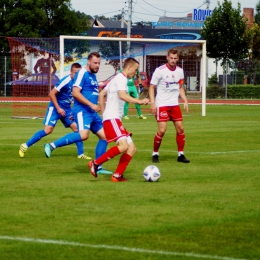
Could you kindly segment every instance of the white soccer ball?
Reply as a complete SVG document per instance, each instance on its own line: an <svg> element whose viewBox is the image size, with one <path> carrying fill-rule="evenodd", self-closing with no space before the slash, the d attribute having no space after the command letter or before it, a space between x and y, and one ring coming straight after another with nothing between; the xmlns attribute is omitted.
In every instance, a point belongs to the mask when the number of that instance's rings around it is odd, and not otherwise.
<svg viewBox="0 0 260 260"><path fill-rule="evenodd" d="M143 176L145 180L150 182L154 182L158 181L161 176L160 170L158 169L159 168L153 165L150 165L146 167L143 172Z"/></svg>

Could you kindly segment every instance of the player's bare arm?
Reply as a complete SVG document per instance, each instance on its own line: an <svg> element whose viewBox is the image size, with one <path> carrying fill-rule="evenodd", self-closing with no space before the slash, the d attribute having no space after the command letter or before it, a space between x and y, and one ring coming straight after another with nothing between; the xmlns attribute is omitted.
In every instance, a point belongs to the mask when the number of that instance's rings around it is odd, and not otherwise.
<svg viewBox="0 0 260 260"><path fill-rule="evenodd" d="M106 103L105 104L106 100L107 93L106 89L103 89L99 94L99 103L102 115L103 115L105 109Z"/></svg>
<svg viewBox="0 0 260 260"><path fill-rule="evenodd" d="M150 112L153 114L157 113L156 112L155 97L155 90L156 86L151 84L149 88L149 92L150 104Z"/></svg>
<svg viewBox="0 0 260 260"><path fill-rule="evenodd" d="M98 105L94 104L84 97L81 93L81 89L75 86L74 85L72 93L73 97L79 101L81 103L88 106L96 112L99 112L100 111L100 107Z"/></svg>
<svg viewBox="0 0 260 260"><path fill-rule="evenodd" d="M65 117L66 115L65 109L64 111L62 108L61 109L57 101L56 95L59 93L54 87L49 94L49 96L57 111L61 116Z"/></svg>
<svg viewBox="0 0 260 260"><path fill-rule="evenodd" d="M185 91L184 90L183 85L181 85L179 90L179 94L180 96L184 102L184 108L187 114L189 112L188 105L188 101L186 97Z"/></svg>
<svg viewBox="0 0 260 260"><path fill-rule="evenodd" d="M138 104L147 104L149 103L149 99L145 98L141 100L136 98L134 98L128 95L125 91L121 90L119 92L118 90L119 98L125 101L126 102Z"/></svg>

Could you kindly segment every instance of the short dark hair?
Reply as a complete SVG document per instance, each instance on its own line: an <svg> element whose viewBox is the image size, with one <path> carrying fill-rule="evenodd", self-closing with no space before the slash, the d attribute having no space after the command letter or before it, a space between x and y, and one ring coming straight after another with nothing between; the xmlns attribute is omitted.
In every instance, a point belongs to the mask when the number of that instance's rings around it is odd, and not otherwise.
<svg viewBox="0 0 260 260"><path fill-rule="evenodd" d="M170 50L169 48L167 55L169 56L171 54L178 54L178 50L173 48L171 48Z"/></svg>
<svg viewBox="0 0 260 260"><path fill-rule="evenodd" d="M127 58L124 62L123 68L127 68L126 67L135 63L139 64L139 63L136 59L129 57L131 58Z"/></svg>
<svg viewBox="0 0 260 260"><path fill-rule="evenodd" d="M82 67L81 64L77 63L73 63L71 66L71 70L74 68L81 68Z"/></svg>
<svg viewBox="0 0 260 260"><path fill-rule="evenodd" d="M88 60L92 59L93 57L94 56L98 58L100 58L100 54L97 52L91 52L88 56Z"/></svg>

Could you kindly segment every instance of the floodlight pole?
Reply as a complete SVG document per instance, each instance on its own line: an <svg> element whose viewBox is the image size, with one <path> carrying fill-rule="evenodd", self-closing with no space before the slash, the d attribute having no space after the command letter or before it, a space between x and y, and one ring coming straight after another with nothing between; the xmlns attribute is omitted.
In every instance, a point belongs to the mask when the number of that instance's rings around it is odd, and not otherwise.
<svg viewBox="0 0 260 260"><path fill-rule="evenodd" d="M122 58L122 43L123 42L119 41L119 45L120 59L120 68L121 70L123 65ZM124 28L124 8L122 8L121 19L121 28Z"/></svg>
<svg viewBox="0 0 260 260"><path fill-rule="evenodd" d="M132 15L132 0L128 0L128 16L127 31L127 38L131 38L131 31ZM127 55L130 56L130 41L128 41L127 44Z"/></svg>

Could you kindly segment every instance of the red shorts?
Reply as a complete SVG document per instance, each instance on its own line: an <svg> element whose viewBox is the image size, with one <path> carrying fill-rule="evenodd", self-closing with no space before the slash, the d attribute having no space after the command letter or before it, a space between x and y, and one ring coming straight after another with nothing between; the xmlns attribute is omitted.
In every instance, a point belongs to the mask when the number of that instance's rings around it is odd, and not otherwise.
<svg viewBox="0 0 260 260"><path fill-rule="evenodd" d="M123 137L131 136L132 134L127 131L122 124L122 122L118 119L112 119L108 120L105 120L103 123L104 131L106 136L107 142L111 142L116 141L120 138Z"/></svg>
<svg viewBox="0 0 260 260"><path fill-rule="evenodd" d="M157 107L157 109L155 117L157 121L157 122L178 121L182 121L182 113L179 105L175 105L177 106L169 106L161 107Z"/></svg>

